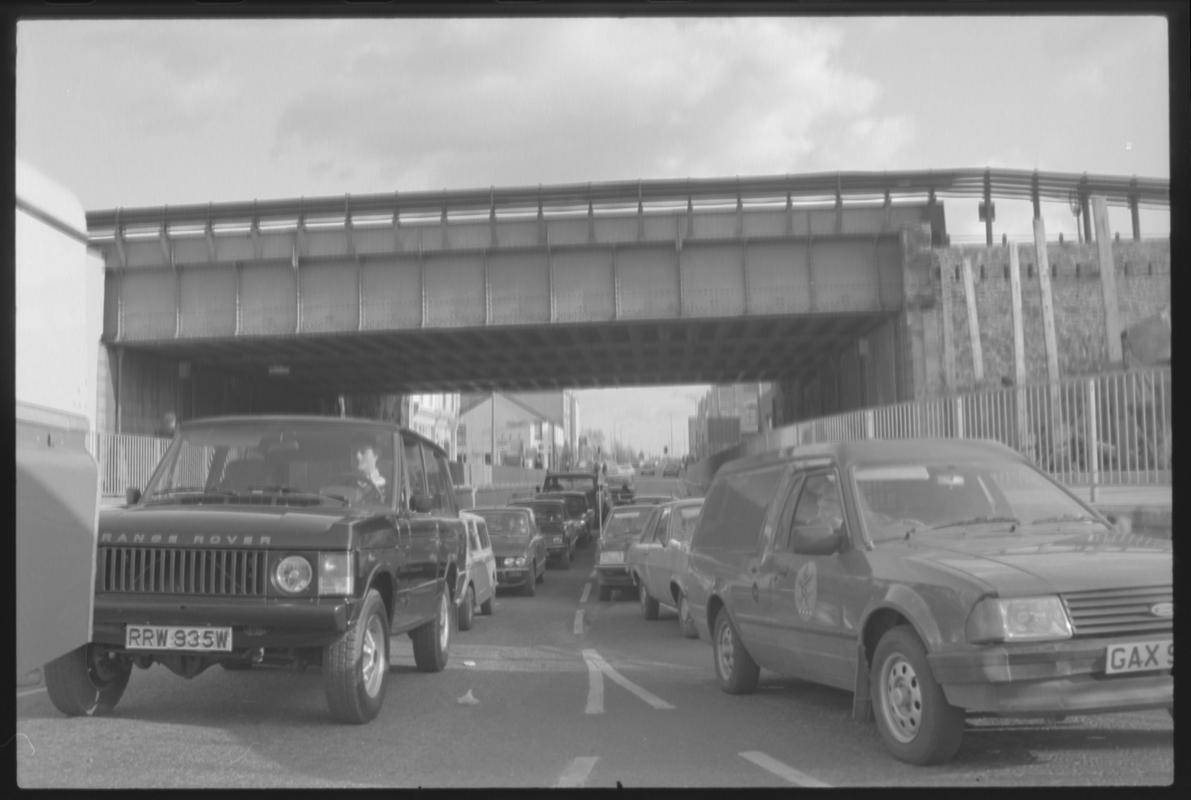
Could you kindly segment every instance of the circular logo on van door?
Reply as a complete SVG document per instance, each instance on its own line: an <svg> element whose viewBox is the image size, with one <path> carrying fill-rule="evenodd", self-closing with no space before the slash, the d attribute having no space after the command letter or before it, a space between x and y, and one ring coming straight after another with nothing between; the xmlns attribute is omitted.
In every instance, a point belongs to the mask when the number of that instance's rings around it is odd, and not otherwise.
<svg viewBox="0 0 1191 800"><path fill-rule="evenodd" d="M815 561L808 561L797 571L795 578L795 607L802 621L809 621L813 615L817 599L817 570Z"/></svg>

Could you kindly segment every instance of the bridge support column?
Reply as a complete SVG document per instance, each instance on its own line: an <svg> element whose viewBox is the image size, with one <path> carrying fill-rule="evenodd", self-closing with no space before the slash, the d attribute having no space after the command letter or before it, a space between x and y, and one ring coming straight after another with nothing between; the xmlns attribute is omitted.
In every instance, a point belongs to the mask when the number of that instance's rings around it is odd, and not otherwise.
<svg viewBox="0 0 1191 800"><path fill-rule="evenodd" d="M928 224L914 228L906 227L902 232L904 302L898 326L900 332L897 361L898 401L917 400L941 394L945 389L943 370L942 305L939 301L938 260L931 246L931 231Z"/></svg>

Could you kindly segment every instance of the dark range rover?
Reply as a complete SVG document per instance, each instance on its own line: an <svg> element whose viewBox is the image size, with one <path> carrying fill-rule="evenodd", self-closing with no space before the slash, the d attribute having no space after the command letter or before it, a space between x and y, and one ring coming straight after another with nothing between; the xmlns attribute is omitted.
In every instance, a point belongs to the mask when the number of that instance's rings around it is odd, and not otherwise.
<svg viewBox="0 0 1191 800"><path fill-rule="evenodd" d="M389 634L409 634L419 670L432 673L445 668L458 583L466 568L463 532L444 451L419 435L383 422L334 418L268 416L201 419L182 426L142 494L130 489L128 505L100 512L92 642L46 665L46 688L55 707L71 716L109 713L124 693L133 666L145 668L156 662L189 679L216 663L227 669L248 669L260 665L320 665L331 715L345 722L364 723L378 715L388 682Z"/></svg>

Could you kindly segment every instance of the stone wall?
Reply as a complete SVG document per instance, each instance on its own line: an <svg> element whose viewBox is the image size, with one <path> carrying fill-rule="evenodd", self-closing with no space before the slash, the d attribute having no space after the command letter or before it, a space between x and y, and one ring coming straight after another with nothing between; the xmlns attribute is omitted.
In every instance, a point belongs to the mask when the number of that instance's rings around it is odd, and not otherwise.
<svg viewBox="0 0 1191 800"><path fill-rule="evenodd" d="M1013 328L1009 271L1009 247L1018 246L1021 274L1024 342L1027 383L1045 382L1048 378L1040 290L1033 242L990 247L954 247L934 250L936 290L941 296L936 308L940 323L944 305L949 307L956 376L953 392L1001 386L1002 378L1013 379ZM1047 244L1060 377L1093 373L1120 366L1108 363L1104 308L1096 244ZM1118 300L1118 312L1121 329L1157 313L1170 302L1170 242L1164 241L1121 241L1113 244ZM975 379L962 272L963 258L971 260L985 379L978 384ZM942 386L942 360L929 359L934 377L927 382L931 388ZM935 324L932 333L937 345L932 352L943 353L943 324ZM941 302L943 291L949 292L948 303Z"/></svg>

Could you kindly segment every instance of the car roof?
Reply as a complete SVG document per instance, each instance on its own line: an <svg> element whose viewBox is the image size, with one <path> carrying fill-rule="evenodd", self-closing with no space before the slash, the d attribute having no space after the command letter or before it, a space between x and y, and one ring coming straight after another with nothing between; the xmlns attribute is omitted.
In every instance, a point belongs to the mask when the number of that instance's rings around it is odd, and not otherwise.
<svg viewBox="0 0 1191 800"><path fill-rule="evenodd" d="M1017 461L1026 461L1018 452L999 442L990 440L962 439L918 438L914 439L868 440L818 443L786 447L776 451L742 457L725 463L715 472L717 477L771 464L802 460L822 459L844 465L858 461L873 463L897 463L920 457L927 452L932 459L958 458L997 461L1007 458Z"/></svg>
<svg viewBox="0 0 1191 800"><path fill-rule="evenodd" d="M519 504L521 505L534 503L555 504L565 508L565 503L563 499L559 498L545 498L531 497L529 498L516 498L509 501L510 504Z"/></svg>
<svg viewBox="0 0 1191 800"><path fill-rule="evenodd" d="M212 425L227 424L243 425L248 424L274 425L278 423L318 424L329 426L340 426L354 428L361 426L366 426L393 432L400 432L404 435L412 437L442 453L446 452L439 444L414 430L383 420L352 417L331 416L308 414L238 414L194 418L178 423L178 430L184 431L190 428Z"/></svg>

